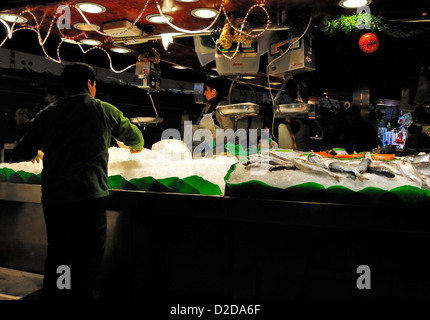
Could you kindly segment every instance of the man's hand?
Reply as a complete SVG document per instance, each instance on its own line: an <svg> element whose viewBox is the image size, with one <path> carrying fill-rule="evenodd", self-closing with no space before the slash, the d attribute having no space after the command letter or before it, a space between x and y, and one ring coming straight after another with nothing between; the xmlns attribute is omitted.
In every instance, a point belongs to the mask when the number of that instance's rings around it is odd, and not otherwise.
<svg viewBox="0 0 430 320"><path fill-rule="evenodd" d="M143 150L143 146L138 150L136 150L131 147L129 147L131 155L132 154L133 154L141 152Z"/></svg>
<svg viewBox="0 0 430 320"><path fill-rule="evenodd" d="M34 164L35 162L40 163L41 160L43 160L44 153L40 150L38 150L38 153L36 157L32 160L30 161Z"/></svg>

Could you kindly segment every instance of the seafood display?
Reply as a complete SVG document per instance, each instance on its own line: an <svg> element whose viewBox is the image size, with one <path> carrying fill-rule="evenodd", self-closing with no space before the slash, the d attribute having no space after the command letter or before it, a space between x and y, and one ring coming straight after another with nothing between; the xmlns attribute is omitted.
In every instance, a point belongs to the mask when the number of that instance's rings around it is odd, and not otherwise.
<svg viewBox="0 0 430 320"><path fill-rule="evenodd" d="M430 179L430 155L411 156L399 158L391 157L392 160L378 160L384 157L377 157L369 153L357 155L356 160L351 157L337 158L324 156L319 153L300 154L294 153L284 153L282 156L274 152L265 152L259 154L251 155L244 161L237 165L235 169L227 179L227 183L235 184L247 181L258 180L271 186L285 188L307 182L319 183L325 187L336 186L344 186L354 191L358 191L368 187L373 187L388 190L401 186L412 186L427 190L430 188L426 179ZM265 169L268 174L261 174Z"/></svg>

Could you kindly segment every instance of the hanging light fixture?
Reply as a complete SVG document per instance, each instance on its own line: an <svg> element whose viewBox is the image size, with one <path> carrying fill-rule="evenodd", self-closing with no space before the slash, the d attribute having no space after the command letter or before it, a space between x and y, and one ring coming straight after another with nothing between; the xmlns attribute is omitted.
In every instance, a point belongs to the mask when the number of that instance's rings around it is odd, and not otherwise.
<svg viewBox="0 0 430 320"><path fill-rule="evenodd" d="M353 8L359 8L361 7L370 5L372 2L372 0L342 0L338 3L341 7L350 9Z"/></svg>
<svg viewBox="0 0 430 320"><path fill-rule="evenodd" d="M99 4L88 2L83 2L76 4L76 7L83 11L83 12L97 14L102 13L106 11L106 8L103 6Z"/></svg>

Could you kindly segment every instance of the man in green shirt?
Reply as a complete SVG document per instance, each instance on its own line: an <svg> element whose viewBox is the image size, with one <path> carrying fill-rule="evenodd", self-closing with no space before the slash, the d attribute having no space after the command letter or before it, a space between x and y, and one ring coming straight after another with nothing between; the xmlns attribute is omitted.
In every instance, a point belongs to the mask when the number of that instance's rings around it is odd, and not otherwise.
<svg viewBox="0 0 430 320"><path fill-rule="evenodd" d="M141 131L134 125L116 108L110 104L94 98L96 93L95 73L93 68L83 63L66 65L60 79L66 92L66 97L51 104L36 115L23 138L18 142L17 152L22 160L31 160L43 154L42 187L42 201L47 231L48 247L42 297L47 299L56 298L90 299L97 298L96 288L96 279L99 274L105 247L106 235L106 218L103 200L109 193L107 183L108 152L112 136L130 147L130 152L141 152L144 143ZM70 266L71 284L70 288L58 288L57 280L60 275L57 270L61 266Z"/></svg>

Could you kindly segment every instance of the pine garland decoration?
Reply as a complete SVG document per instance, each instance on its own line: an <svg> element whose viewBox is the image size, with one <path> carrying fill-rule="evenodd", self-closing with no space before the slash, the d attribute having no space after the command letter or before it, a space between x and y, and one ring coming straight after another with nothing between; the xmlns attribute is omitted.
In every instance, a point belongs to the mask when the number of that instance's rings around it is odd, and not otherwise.
<svg viewBox="0 0 430 320"><path fill-rule="evenodd" d="M340 33L349 34L355 34L364 30L368 30L370 32L376 32L396 38L406 38L430 31L430 27L421 25L400 23L387 23L384 19L373 15L359 14L356 14L348 16L343 15L337 19L333 19L323 18L319 27L319 31L328 36L333 36ZM360 29L358 26L362 23L364 27L369 16L370 18L370 29Z"/></svg>

